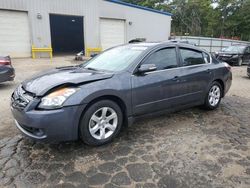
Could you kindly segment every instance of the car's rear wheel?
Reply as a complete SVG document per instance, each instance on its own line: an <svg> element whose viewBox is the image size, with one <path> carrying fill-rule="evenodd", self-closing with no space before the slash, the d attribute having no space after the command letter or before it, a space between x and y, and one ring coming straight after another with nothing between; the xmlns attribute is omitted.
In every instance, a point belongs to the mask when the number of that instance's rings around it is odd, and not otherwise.
<svg viewBox="0 0 250 188"><path fill-rule="evenodd" d="M219 105L221 101L222 95L222 87L220 83L216 81L211 84L213 85L211 85L206 97L204 107L205 105L205 108L209 110L213 110L217 108L218 108Z"/></svg>
<svg viewBox="0 0 250 188"><path fill-rule="evenodd" d="M105 144L109 142L118 135L119 131L120 132L123 120L123 115L121 110L119 106L114 102L110 100L102 100L93 104L88 108L84 114L80 123L80 134L82 140L87 144L96 146Z"/></svg>

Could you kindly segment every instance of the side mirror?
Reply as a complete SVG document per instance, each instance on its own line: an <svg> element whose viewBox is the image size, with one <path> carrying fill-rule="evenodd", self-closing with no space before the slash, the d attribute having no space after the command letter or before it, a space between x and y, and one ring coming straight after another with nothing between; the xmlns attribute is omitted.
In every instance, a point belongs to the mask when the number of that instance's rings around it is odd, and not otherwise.
<svg viewBox="0 0 250 188"><path fill-rule="evenodd" d="M139 73L143 73L150 72L157 70L157 68L155 64L143 64L139 67L138 71Z"/></svg>

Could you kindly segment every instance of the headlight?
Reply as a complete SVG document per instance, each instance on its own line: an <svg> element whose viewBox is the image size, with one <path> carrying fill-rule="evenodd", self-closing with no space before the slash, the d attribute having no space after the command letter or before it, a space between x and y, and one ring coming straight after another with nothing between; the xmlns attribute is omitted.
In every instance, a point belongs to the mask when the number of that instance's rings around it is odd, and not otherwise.
<svg viewBox="0 0 250 188"><path fill-rule="evenodd" d="M240 56L236 55L233 55L232 58L238 58Z"/></svg>
<svg viewBox="0 0 250 188"><path fill-rule="evenodd" d="M62 107L63 103L72 95L80 88L63 88L58 90L57 90L44 97L41 99L41 103L39 104L39 108L48 109L53 109Z"/></svg>

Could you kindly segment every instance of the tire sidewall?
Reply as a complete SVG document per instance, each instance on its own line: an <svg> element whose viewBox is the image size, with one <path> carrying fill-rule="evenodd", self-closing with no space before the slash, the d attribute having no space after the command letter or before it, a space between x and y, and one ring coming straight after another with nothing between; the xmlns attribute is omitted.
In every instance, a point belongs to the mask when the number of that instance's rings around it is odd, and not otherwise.
<svg viewBox="0 0 250 188"><path fill-rule="evenodd" d="M120 132L122 125L123 119L123 115L121 110L119 106L114 102L110 100L101 100L91 105L84 113L80 122L79 129L81 138L86 144L91 145L97 146L105 144L112 141L118 134ZM89 122L92 116L98 109L102 108L103 107L109 107L111 108L117 113L118 119L117 127L114 133L109 138L101 140L96 139L90 134L89 129Z"/></svg>
<svg viewBox="0 0 250 188"><path fill-rule="evenodd" d="M218 82L216 81L212 83L209 88L207 93L205 101L205 105L206 109L210 110L214 110L214 109L218 108L218 107L220 104L222 98L223 92L221 84ZM217 85L220 89L220 98L216 106L212 106L209 102L209 93L212 87L214 86Z"/></svg>

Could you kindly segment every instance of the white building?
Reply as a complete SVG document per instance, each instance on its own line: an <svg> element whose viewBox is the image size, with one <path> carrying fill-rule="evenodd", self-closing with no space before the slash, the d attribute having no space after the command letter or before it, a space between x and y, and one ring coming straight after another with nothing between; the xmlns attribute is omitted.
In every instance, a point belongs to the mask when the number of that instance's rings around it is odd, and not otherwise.
<svg viewBox="0 0 250 188"><path fill-rule="evenodd" d="M171 23L171 14L167 12L158 11L151 9L126 3L116 0L0 0L0 55L10 55L13 57L31 57L31 46L45 48L51 46L55 54L60 53L73 53L90 48L97 48L106 49L113 46L126 43L135 38L143 38L147 41L160 41L167 40L170 35Z"/></svg>

